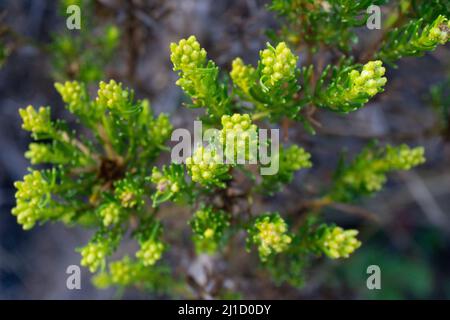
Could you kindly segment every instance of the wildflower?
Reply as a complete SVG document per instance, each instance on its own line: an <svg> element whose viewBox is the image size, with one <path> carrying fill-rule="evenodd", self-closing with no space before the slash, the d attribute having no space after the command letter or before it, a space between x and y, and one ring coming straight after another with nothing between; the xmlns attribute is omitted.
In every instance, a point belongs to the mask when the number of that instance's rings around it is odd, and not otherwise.
<svg viewBox="0 0 450 320"><path fill-rule="evenodd" d="M32 228L38 220L42 219L45 213L45 209L41 207L45 198L47 198L50 191L50 185L44 178L40 171L32 171L31 173L25 176L23 181L18 181L13 184L17 190L15 195L17 204L12 210L12 214L16 216L19 224L21 224L24 230L28 230Z"/></svg>
<svg viewBox="0 0 450 320"><path fill-rule="evenodd" d="M52 130L52 124L50 118L50 107L40 107L38 111L30 105L25 109L19 109L20 116L21 116L23 121L22 128L35 134L44 133L50 133Z"/></svg>
<svg viewBox="0 0 450 320"><path fill-rule="evenodd" d="M103 225L106 227L116 224L119 222L121 214L121 209L119 205L114 202L112 202L105 205L99 210L99 214L102 219Z"/></svg>
<svg viewBox="0 0 450 320"><path fill-rule="evenodd" d="M256 161L258 141L257 130L257 126L251 122L250 114L233 114L232 116L226 115L222 116L221 121L223 129L221 130L220 141L222 145L225 149L226 159L235 163L235 157L237 157L237 161L242 160L249 160Z"/></svg>
<svg viewBox="0 0 450 320"><path fill-rule="evenodd" d="M266 214L256 219L254 225L250 231L251 242L255 243L258 247L259 255L262 261L265 261L271 254L283 252L287 249L292 241L292 238L287 234L288 230L287 225L278 213L273 214Z"/></svg>
<svg viewBox="0 0 450 320"><path fill-rule="evenodd" d="M136 277L137 270L136 265L132 262L128 256L125 256L122 260L111 262L109 265L109 269L111 277L111 282L118 285L125 286L129 285Z"/></svg>
<svg viewBox="0 0 450 320"><path fill-rule="evenodd" d="M137 181L127 177L123 179L116 182L115 185L115 191L114 191L116 198L124 208L133 208L137 206L142 205L144 201L142 199L144 191Z"/></svg>
<svg viewBox="0 0 450 320"><path fill-rule="evenodd" d="M376 61L371 61L364 65L361 73L356 70L352 70L349 75L350 83L350 90L348 94L348 100L352 100L358 96L362 93L364 93L371 97L375 95L379 92L383 92L383 87L387 82L387 78L382 76L385 74L385 69L382 65L382 61L378 60Z"/></svg>
<svg viewBox="0 0 450 320"><path fill-rule="evenodd" d="M295 56L287 46L285 42L281 42L275 48L268 44L268 48L260 52L260 54L263 70L262 68L263 79L264 77L263 83L268 87L274 87L278 85L283 82L286 82L291 80L295 77L295 73L298 57Z"/></svg>
<svg viewBox="0 0 450 320"><path fill-rule="evenodd" d="M136 257L140 259L142 259L141 260L145 266L149 266L153 265L160 259L165 248L164 244L157 240L151 239L141 243L141 247L139 251L136 253Z"/></svg>
<svg viewBox="0 0 450 320"><path fill-rule="evenodd" d="M345 230L340 227L335 226L331 227L324 225L322 225L319 229L318 233L320 234L319 238L317 241L317 243L321 251L322 251L329 257L333 259L344 258L348 258L350 254L360 247L361 242L356 239L358 232L359 231L351 229L349 230Z"/></svg>
<svg viewBox="0 0 450 320"><path fill-rule="evenodd" d="M256 71L251 65L245 65L241 58L235 58L232 63L232 69L230 73L231 78L236 86L243 90L246 93L248 93L255 80L254 78Z"/></svg>
<svg viewBox="0 0 450 320"><path fill-rule="evenodd" d="M229 178L228 172L229 170L229 166L225 165L222 158L214 148L206 148L202 146L196 149L193 156L186 159L186 164L188 171L192 178L192 180L206 186L215 185L223 187L224 185L222 181Z"/></svg>
<svg viewBox="0 0 450 320"><path fill-rule="evenodd" d="M97 242L95 243L90 243L81 249L80 253L82 257L81 261L81 265L89 268L90 272L93 273L97 271L97 269L105 264L105 259L109 252L109 245L105 242Z"/></svg>
<svg viewBox="0 0 450 320"><path fill-rule="evenodd" d="M203 252L211 253L215 252L223 240L225 230L230 226L230 217L226 212L215 210L209 206L196 211L192 219L189 223L191 225L194 236L194 242L198 251Z"/></svg>
<svg viewBox="0 0 450 320"><path fill-rule="evenodd" d="M400 170L408 170L416 166L425 162L424 151L424 147L419 147L411 149L406 145L402 145L398 147L387 146L386 151L386 162L393 168Z"/></svg>
<svg viewBox="0 0 450 320"><path fill-rule="evenodd" d="M55 87L60 94L63 100L68 106L69 111L76 113L76 112L83 111L82 109L85 101L87 97L87 94L85 88L79 82L75 81L67 81L63 84L59 83L55 83Z"/></svg>
<svg viewBox="0 0 450 320"><path fill-rule="evenodd" d="M128 91L123 89L121 83L118 83L114 80L110 80L109 84L101 81L99 85L98 95L96 101L99 106L106 107L110 109L123 110L127 104L130 97Z"/></svg>
<svg viewBox="0 0 450 320"><path fill-rule="evenodd" d="M165 114L161 113L153 122L149 133L152 138L152 141L154 141L155 145L162 145L164 142L170 135L173 127L168 116Z"/></svg>
<svg viewBox="0 0 450 320"><path fill-rule="evenodd" d="M291 171L295 171L299 170L303 168L309 168L313 165L310 160L311 155L302 148L298 147L297 145L293 145L284 151L283 156L282 163L279 165L284 166Z"/></svg>
<svg viewBox="0 0 450 320"><path fill-rule="evenodd" d="M171 52L171 60L174 66L174 71L180 70L184 72L187 72L192 69L204 67L206 62L206 53L205 49L201 48L200 45L195 36L191 36L187 39L181 39L178 44L172 42L170 46Z"/></svg>
<svg viewBox="0 0 450 320"><path fill-rule="evenodd" d="M30 143L29 148L29 150L25 153L25 157L31 161L31 164L38 164L48 162L51 158L51 149L49 145L48 144L38 143Z"/></svg>

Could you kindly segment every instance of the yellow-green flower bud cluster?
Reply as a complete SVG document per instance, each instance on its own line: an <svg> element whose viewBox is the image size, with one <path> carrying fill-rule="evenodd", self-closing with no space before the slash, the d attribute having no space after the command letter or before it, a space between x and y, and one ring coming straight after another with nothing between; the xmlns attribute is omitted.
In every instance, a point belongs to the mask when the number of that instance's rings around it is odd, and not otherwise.
<svg viewBox="0 0 450 320"><path fill-rule="evenodd" d="M349 75L350 83L350 90L347 95L349 100L351 100L357 97L362 93L365 93L371 97L382 91L384 86L387 82L387 78L382 76L385 74L385 69L382 65L382 63L379 59L375 61L371 61L365 64L361 72L356 70L352 70Z"/></svg>
<svg viewBox="0 0 450 320"><path fill-rule="evenodd" d="M25 176L23 181L18 181L13 184L17 190L15 195L17 204L12 210L12 214L17 217L17 222L22 226L24 230L28 230L32 228L38 220L42 219L45 209L41 208L41 204L50 191L50 185L44 178L40 171L32 171L31 173Z"/></svg>
<svg viewBox="0 0 450 320"><path fill-rule="evenodd" d="M151 137L153 142L157 145L162 145L167 139L170 135L172 131L173 127L168 116L162 113L158 115L158 116L152 123L152 124L150 128L150 133L149 133Z"/></svg>
<svg viewBox="0 0 450 320"><path fill-rule="evenodd" d="M412 168L425 162L424 151L424 147L418 147L412 149L406 145L402 145L398 147L387 146L386 151L386 156L385 158L389 166L398 170L408 170Z"/></svg>
<svg viewBox="0 0 450 320"><path fill-rule="evenodd" d="M60 83L55 83L55 87L60 94L63 100L68 106L69 111L76 113L77 112L82 111L83 105L87 97L87 94L85 89L79 82L75 81L66 81L64 84Z"/></svg>
<svg viewBox="0 0 450 320"><path fill-rule="evenodd" d="M223 159L215 149L211 147L206 148L202 146L197 148L194 152L193 156L186 159L186 165L189 173L192 178L192 180L206 186L213 185L222 185L222 180L226 179L228 175L229 166L224 164L223 163Z"/></svg>
<svg viewBox="0 0 450 320"><path fill-rule="evenodd" d="M152 239L142 242L141 245L140 250L136 253L136 257L140 259L145 266L149 266L153 265L160 259L165 248L164 244L160 241Z"/></svg>
<svg viewBox="0 0 450 320"><path fill-rule="evenodd" d="M58 142L54 140L52 144L44 143L30 143L29 150L25 152L25 157L30 160L31 164L40 164L44 163L61 164L65 164L69 162L76 163L80 163L77 161L82 161L80 154L75 151L71 153L64 149L60 148Z"/></svg>
<svg viewBox="0 0 450 320"><path fill-rule="evenodd" d="M90 243L81 249L80 253L82 257L81 261L81 265L89 268L90 272L94 273L101 267L105 266L105 260L109 252L110 248L106 242L97 242L93 243Z"/></svg>
<svg viewBox="0 0 450 320"><path fill-rule="evenodd" d="M232 69L230 73L231 78L236 86L240 88L243 92L248 93L251 87L255 82L255 76L256 70L250 65L245 65L241 58L235 58L232 63Z"/></svg>
<svg viewBox="0 0 450 320"><path fill-rule="evenodd" d="M126 286L132 283L136 276L138 272L139 266L138 266L130 260L128 256L125 256L122 260L111 262L109 265L111 279L112 283L117 285Z"/></svg>
<svg viewBox="0 0 450 320"><path fill-rule="evenodd" d="M122 84L118 83L114 80L110 80L110 82L108 83L101 81L99 85L98 95L96 99L97 104L102 108L106 108L119 110L123 110L127 104L130 97L129 92L122 88Z"/></svg>
<svg viewBox="0 0 450 320"><path fill-rule="evenodd" d="M302 148L298 147L297 145L293 145L284 151L281 166L285 166L291 171L295 171L299 170L303 168L310 168L312 165L311 160L310 162L311 155Z"/></svg>
<svg viewBox="0 0 450 320"><path fill-rule="evenodd" d="M103 225L106 227L117 224L120 220L121 214L121 208L118 204L114 202L111 202L101 207L99 211L99 214L102 220Z"/></svg>
<svg viewBox="0 0 450 320"><path fill-rule="evenodd" d="M287 249L292 241L292 237L288 235L288 226L279 214L265 214L256 220L252 229L250 232L251 240L254 243L258 246L259 255L262 261L265 261L270 255L280 253Z"/></svg>
<svg viewBox="0 0 450 320"><path fill-rule="evenodd" d="M232 116L226 115L222 116L221 121L223 127L220 136L220 141L225 151L226 159L234 164L236 163L236 156L240 160L247 160L256 161L257 157L258 143L258 135L257 126L251 122L250 114L233 114Z"/></svg>
<svg viewBox="0 0 450 320"><path fill-rule="evenodd" d="M178 44L172 42L170 46L171 52L171 60L174 66L174 71L180 70L184 72L188 72L194 69L204 67L206 63L206 51L200 45L195 36L191 36L187 39L181 39Z"/></svg>
<svg viewBox="0 0 450 320"><path fill-rule="evenodd" d="M433 45L438 44L444 45L449 41L450 35L449 37L450 31L450 21L445 17L441 14L435 21L431 27L422 34L422 41L427 42L432 42Z"/></svg>
<svg viewBox="0 0 450 320"><path fill-rule="evenodd" d="M185 199L186 195L185 191L187 186L185 179L185 171L183 165L179 164L172 164L169 166L163 166L161 171L155 167L152 170L152 174L149 180L156 185L156 192L152 196L152 202L153 208L157 206L161 203L169 200L177 202Z"/></svg>
<svg viewBox="0 0 450 320"><path fill-rule="evenodd" d="M168 192L176 193L180 191L180 186L178 182L178 181L171 179L171 177L167 175L165 175L156 167L152 168L151 182L155 184L156 186L157 191L161 192L165 192L170 191Z"/></svg>
<svg viewBox="0 0 450 320"><path fill-rule="evenodd" d="M336 201L348 201L360 195L370 194L381 189L387 179L386 174L391 171L396 170L408 170L425 162L424 153L424 149L421 147L411 149L407 145L403 145L396 147L388 145L384 148L374 147L369 147L363 150L353 161L349 166L341 170L338 176L336 176L335 183L330 195Z"/></svg>
<svg viewBox="0 0 450 320"><path fill-rule="evenodd" d="M206 207L195 212L190 224L194 233L193 238L196 248L200 252L215 253L223 240L225 231L230 225L230 217L226 212L215 210L210 207Z"/></svg>
<svg viewBox="0 0 450 320"><path fill-rule="evenodd" d="M40 133L50 133L52 130L52 124L50 118L50 107L40 107L38 111L31 105L24 109L19 109L20 115L23 121L22 128L33 133L39 134Z"/></svg>
<svg viewBox="0 0 450 320"><path fill-rule="evenodd" d="M268 48L260 52L260 56L262 67L263 83L268 87L275 87L282 83L287 82L295 78L295 74L298 57L293 54L287 46L285 42L281 42L274 48L268 44Z"/></svg>
<svg viewBox="0 0 450 320"><path fill-rule="evenodd" d="M114 184L115 188L114 192L116 198L120 203L122 207L127 208L133 208L137 206L141 205L145 202L142 198L144 191L137 181L136 181L128 177L118 181Z"/></svg>
<svg viewBox="0 0 450 320"><path fill-rule="evenodd" d="M356 249L360 247L361 243L356 237L359 231L353 229L345 230L340 227L322 227L320 239L317 242L317 243L322 252L323 252L329 257L333 259L344 258L348 258Z"/></svg>
<svg viewBox="0 0 450 320"><path fill-rule="evenodd" d="M30 160L31 164L38 164L50 162L52 158L52 152L51 145L46 144L42 143L30 143L29 148L29 150L25 153L25 157Z"/></svg>

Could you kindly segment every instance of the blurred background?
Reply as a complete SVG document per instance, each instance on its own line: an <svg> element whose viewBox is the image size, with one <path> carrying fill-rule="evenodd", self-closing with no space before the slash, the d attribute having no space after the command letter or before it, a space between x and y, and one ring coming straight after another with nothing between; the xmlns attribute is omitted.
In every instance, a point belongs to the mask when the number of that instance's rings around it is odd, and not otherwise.
<svg viewBox="0 0 450 320"><path fill-rule="evenodd" d="M88 1L89 7L82 7L82 31L70 31L66 27L64 6L72 1L34 0L0 0L0 189L0 299L92 299L115 298L115 290L97 290L90 284L88 271L83 270L82 290L66 290L66 266L79 263L80 258L74 249L86 243L93 232L51 223L24 232L10 213L15 203L13 182L22 178L30 165L23 155L30 141L28 133L22 130L18 110L29 105L51 105L53 117L70 118L53 86L54 82L67 79L75 75L95 85L96 80L116 79L135 89L138 98L149 98L156 113L168 112L175 127L190 127L197 113L182 107L183 93L175 84L177 78L171 67L169 43L194 33L207 51L209 57L225 70L229 70L232 59L237 56L254 65L258 58L258 53L267 40L265 30L277 27L277 20L265 7L268 1L250 0L106 0ZM402 59L397 69L388 68L386 92L358 111L344 116L322 111L317 113L317 119L322 125L316 136L311 136L300 127L290 129L289 138L312 153L314 168L298 174L295 180L284 193L267 200L267 205L280 211L294 209L303 190L320 190L323 182L329 182L342 149L351 157L372 139L395 144L424 145L428 162L411 172L391 175L386 188L382 192L355 205L326 211L326 217L340 225L359 227L364 245L349 259L340 262L321 260L307 271L304 287L277 286L264 275L251 275L252 264L240 264L238 256L223 267L223 276L244 298L299 299L407 299L450 298L450 132L448 118L449 102L450 48L442 46L424 57ZM382 290L367 290L367 266L372 264L380 265L382 275ZM70 42L66 38L79 37L79 61L71 62L65 51ZM368 46L378 32L365 30L367 34L354 50L356 54ZM147 298L151 295L128 289L122 298ZM89 55L95 55L97 65L88 65L93 60ZM113 45L117 29L119 41Z"/></svg>

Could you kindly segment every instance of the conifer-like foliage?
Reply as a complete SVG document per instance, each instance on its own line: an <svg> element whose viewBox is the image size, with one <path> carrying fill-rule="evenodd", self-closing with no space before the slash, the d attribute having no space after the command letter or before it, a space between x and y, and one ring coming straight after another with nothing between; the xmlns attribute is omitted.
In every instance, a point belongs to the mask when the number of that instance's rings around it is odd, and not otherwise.
<svg viewBox="0 0 450 320"><path fill-rule="evenodd" d="M346 229L325 221L319 214L332 203L350 203L381 190L391 172L411 169L425 162L424 148L417 147L370 144L351 161L342 158L331 181L325 182L318 198L308 200L309 204L301 217L285 211L282 205L276 210L253 207L254 201L281 192L299 170L310 175L308 169L315 166L314 156L306 146L284 141L274 157L279 164L278 172L262 176L259 171L268 164L251 165L221 162L219 152L211 146L218 142L225 148L230 143L229 136L236 140L234 146L224 151L234 159L241 151L246 161L257 160L247 145L257 142L254 135L267 126L297 125L313 135L317 127L312 115L318 109L345 114L365 107L368 102L389 93L386 69L402 57L420 55L448 42L450 25L446 1L394 1L392 15L384 27L384 35L367 59L349 55L357 39L354 29L364 27L368 18L366 7L387 3L382 0L347 1L273 0L268 8L279 16L282 28L268 32L269 40L260 50L257 65L246 64L240 56L229 62L232 70L221 70L194 35L171 44L169 57L178 76L176 83L188 97L187 107L202 108L204 123L218 130L218 139L195 149L184 163L154 164L157 158L168 150L166 143L173 129L167 114L154 115L149 102L135 98L133 90L114 80L99 81L96 95L89 95L87 83L80 81L57 82L55 86L67 110L77 118L84 130L76 130L62 119L53 119L50 107L27 107L20 110L24 128L34 140L25 155L33 165L45 164L45 169L31 168L23 180L15 183L17 203L12 213L25 231L49 221L60 221L70 226L77 225L93 229L92 240L78 248L81 264L95 274L94 282L98 287L118 286L167 291L175 295L190 296L183 281L185 276L167 268L164 257L173 249L167 240L171 231L160 212L171 204L190 209L191 218L186 226L194 245L185 243L185 250L192 246L198 254L220 255L247 248L250 260L257 254L260 265L279 283L288 282L296 286L302 285L304 268L320 255L333 259L347 258L362 245L356 229ZM56 66L63 64L67 49L79 57L79 79L89 81L97 78L96 67L89 67L86 53L80 53L61 37L56 40ZM246 179L252 185L241 197L246 204L236 208L232 187L237 179ZM137 250L120 257L115 254L125 237L135 239ZM314 56L331 47L339 49L338 59L318 63ZM106 32L106 47L112 50L118 36L113 28Z"/></svg>

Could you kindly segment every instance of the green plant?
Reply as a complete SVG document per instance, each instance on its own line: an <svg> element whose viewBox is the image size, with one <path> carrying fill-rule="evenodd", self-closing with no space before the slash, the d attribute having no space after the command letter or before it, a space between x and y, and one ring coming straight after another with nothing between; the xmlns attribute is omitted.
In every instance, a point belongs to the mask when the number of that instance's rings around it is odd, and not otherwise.
<svg viewBox="0 0 450 320"><path fill-rule="evenodd" d="M271 160L279 163L278 172L272 175L261 175L257 173L265 164L248 165L222 162L216 144L225 148L226 154L235 160L241 151L246 161L257 160L249 145L260 143L254 137L265 125L297 122L311 133L315 133L316 121L311 117L316 108L342 113L356 111L383 92L387 82L383 62L393 63L399 58L431 50L448 41L448 17L429 13L442 10L440 1L408 7L415 13L422 12L424 18L418 22L405 20L405 1L400 1L397 16L392 17L399 25L380 49L371 53L373 60L357 62L348 54L355 38L350 31L365 24L368 15L360 14L371 4L381 4L386 1L344 1L274 0L270 7L289 22L277 33L272 33L273 44L269 43L260 52L257 66L246 65L240 57L235 59L228 77L223 74L194 36L170 44L171 60L179 78L176 83L192 99L188 107L203 108L205 112L201 118L209 127L218 129L218 137L197 148L184 164L172 163L158 168L154 162L161 153L167 151L165 144L173 128L165 114L154 116L148 101L135 99L133 92L114 80L100 83L96 99L91 99L85 84L75 81L55 84L67 108L90 133L75 132L65 121L51 119L49 107L20 109L24 129L30 131L34 140L26 154L32 164L51 163L51 170L30 169L30 174L16 184L17 205L12 211L24 229L31 229L36 224L51 220L94 228L95 234L91 241L79 250L82 257L81 263L93 272L100 271L93 280L99 287L132 285L153 290L169 290L178 286L170 279L171 273L162 263L164 253L170 250L164 225L163 206L170 202L190 207L193 213L189 223L196 251L211 254L238 249L233 241L246 233L247 249L256 248L262 265L277 281L300 285L303 281L303 269L317 256L324 255L332 259L347 258L361 245L355 229L345 229L325 222L318 215L333 203L351 202L380 190L391 171L408 170L424 162L424 148L416 147L370 144L348 165L342 157L330 186L323 186L323 193L317 199L308 199L302 218L283 212L254 212L253 201L280 191L292 181L295 173L314 165L314 157L297 144L284 144ZM139 247L133 259L126 255L119 260L112 260L112 255L126 236L134 237ZM336 62L330 60L326 65L314 64L313 57L328 46L337 46L341 51ZM246 203L235 210L236 198L232 196L233 184L239 179L247 179L251 185L240 198ZM300 66L297 51L310 58ZM232 148L226 148L230 143L229 136L235 143Z"/></svg>

